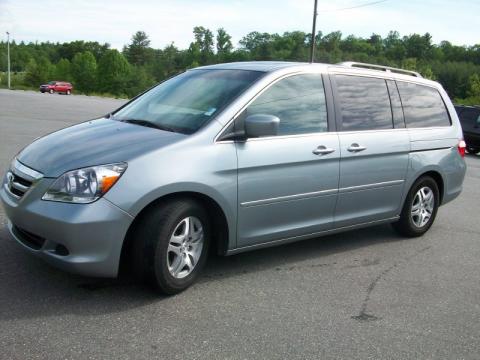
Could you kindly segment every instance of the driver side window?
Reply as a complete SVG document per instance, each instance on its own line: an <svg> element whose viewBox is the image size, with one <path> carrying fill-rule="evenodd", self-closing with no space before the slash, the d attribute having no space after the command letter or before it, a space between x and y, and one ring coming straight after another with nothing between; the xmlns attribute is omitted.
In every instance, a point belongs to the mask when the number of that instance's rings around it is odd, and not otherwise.
<svg viewBox="0 0 480 360"><path fill-rule="evenodd" d="M280 120L278 135L290 135L323 132L328 131L327 114L325 93L321 74L303 74L288 77L281 80L274 84L252 102L246 110L245 116L256 114L265 114L277 116Z"/></svg>

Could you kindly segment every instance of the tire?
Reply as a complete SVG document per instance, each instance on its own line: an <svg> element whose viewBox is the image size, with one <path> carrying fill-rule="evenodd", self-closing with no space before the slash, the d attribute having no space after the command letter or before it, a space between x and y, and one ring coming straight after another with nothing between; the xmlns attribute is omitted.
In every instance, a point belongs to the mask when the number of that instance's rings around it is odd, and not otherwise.
<svg viewBox="0 0 480 360"><path fill-rule="evenodd" d="M206 211L198 202L188 199L180 199L156 206L148 211L139 222L134 236L133 253L133 264L136 275L142 280L146 281L165 294L173 295L186 289L195 282L204 266L207 258L210 239L210 222ZM190 234L186 229L189 222Z"/></svg>
<svg viewBox="0 0 480 360"><path fill-rule="evenodd" d="M49 89L48 93L49 92L51 94L55 93L54 92L54 90L53 89Z"/></svg>
<svg viewBox="0 0 480 360"><path fill-rule="evenodd" d="M66 95L71 95L71 90L67 90L66 93Z"/></svg>
<svg viewBox="0 0 480 360"><path fill-rule="evenodd" d="M480 152L480 148L469 146L467 146L467 151L471 154L476 154Z"/></svg>
<svg viewBox="0 0 480 360"><path fill-rule="evenodd" d="M412 186L406 198L399 220L392 225L397 232L402 235L408 237L416 237L421 236L427 232L434 222L438 209L440 199L438 185L434 179L429 176L423 176L416 181ZM413 207L417 207L418 203L418 211ZM434 203L430 203L430 198Z"/></svg>

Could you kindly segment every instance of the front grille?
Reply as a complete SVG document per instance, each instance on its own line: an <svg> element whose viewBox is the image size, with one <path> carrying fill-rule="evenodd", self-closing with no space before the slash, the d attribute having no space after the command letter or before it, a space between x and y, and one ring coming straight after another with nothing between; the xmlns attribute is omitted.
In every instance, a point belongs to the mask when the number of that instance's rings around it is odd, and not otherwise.
<svg viewBox="0 0 480 360"><path fill-rule="evenodd" d="M24 194L28 191L32 184L32 182L14 173L9 171L7 174L7 183L6 185L8 190L14 195L19 198L23 197Z"/></svg>
<svg viewBox="0 0 480 360"><path fill-rule="evenodd" d="M28 190L38 181L43 178L43 174L25 165L20 162L15 158L12 162L10 169L7 173L6 177L6 181L4 185L7 191L15 197L19 199L23 197Z"/></svg>
<svg viewBox="0 0 480 360"><path fill-rule="evenodd" d="M43 238L18 227L14 224L12 228L15 235L22 243L31 248L35 250L40 250L43 246L46 240Z"/></svg>

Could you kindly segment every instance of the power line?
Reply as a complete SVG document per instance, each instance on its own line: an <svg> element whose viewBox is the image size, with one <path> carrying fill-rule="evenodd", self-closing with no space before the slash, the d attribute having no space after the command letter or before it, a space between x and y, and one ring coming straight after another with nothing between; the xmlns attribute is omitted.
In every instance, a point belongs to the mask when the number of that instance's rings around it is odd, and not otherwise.
<svg viewBox="0 0 480 360"><path fill-rule="evenodd" d="M324 13L327 12L335 12L349 10L365 7L369 6L374 5L388 1L389 0L376 0L378 1L373 1L371 2L358 5L349 7L334 9L323 9L325 10L320 9L318 12Z"/></svg>

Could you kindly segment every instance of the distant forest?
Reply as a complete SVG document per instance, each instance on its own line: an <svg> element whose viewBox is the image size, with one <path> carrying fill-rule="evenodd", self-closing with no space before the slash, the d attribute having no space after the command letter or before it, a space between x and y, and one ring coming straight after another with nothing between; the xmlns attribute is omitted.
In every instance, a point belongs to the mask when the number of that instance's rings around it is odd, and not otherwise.
<svg viewBox="0 0 480 360"><path fill-rule="evenodd" d="M13 88L35 88L50 80L72 81L77 92L132 97L150 86L187 69L208 64L237 61L268 60L307 61L309 54L310 34L300 31L286 32L282 34L251 32L240 40L238 46L234 47L230 36L222 27L215 32L201 26L193 28L193 40L187 49L179 49L172 43L162 49L151 48L148 35L142 31L135 33L121 52L111 48L108 43L103 44L87 41L76 41L65 43L20 43L12 42L10 46L11 55L12 83ZM351 35L344 37L340 31L327 34L317 33L315 62L334 63L345 61L355 61L386 65L418 71L425 77L439 81L457 103L480 104L480 44L469 46L456 46L446 40L434 45L430 34L401 36L398 32L392 31L385 37L373 33L368 39ZM6 72L7 67L7 42L0 42L0 71ZM0 72L0 86L5 87L7 82L6 73Z"/></svg>

